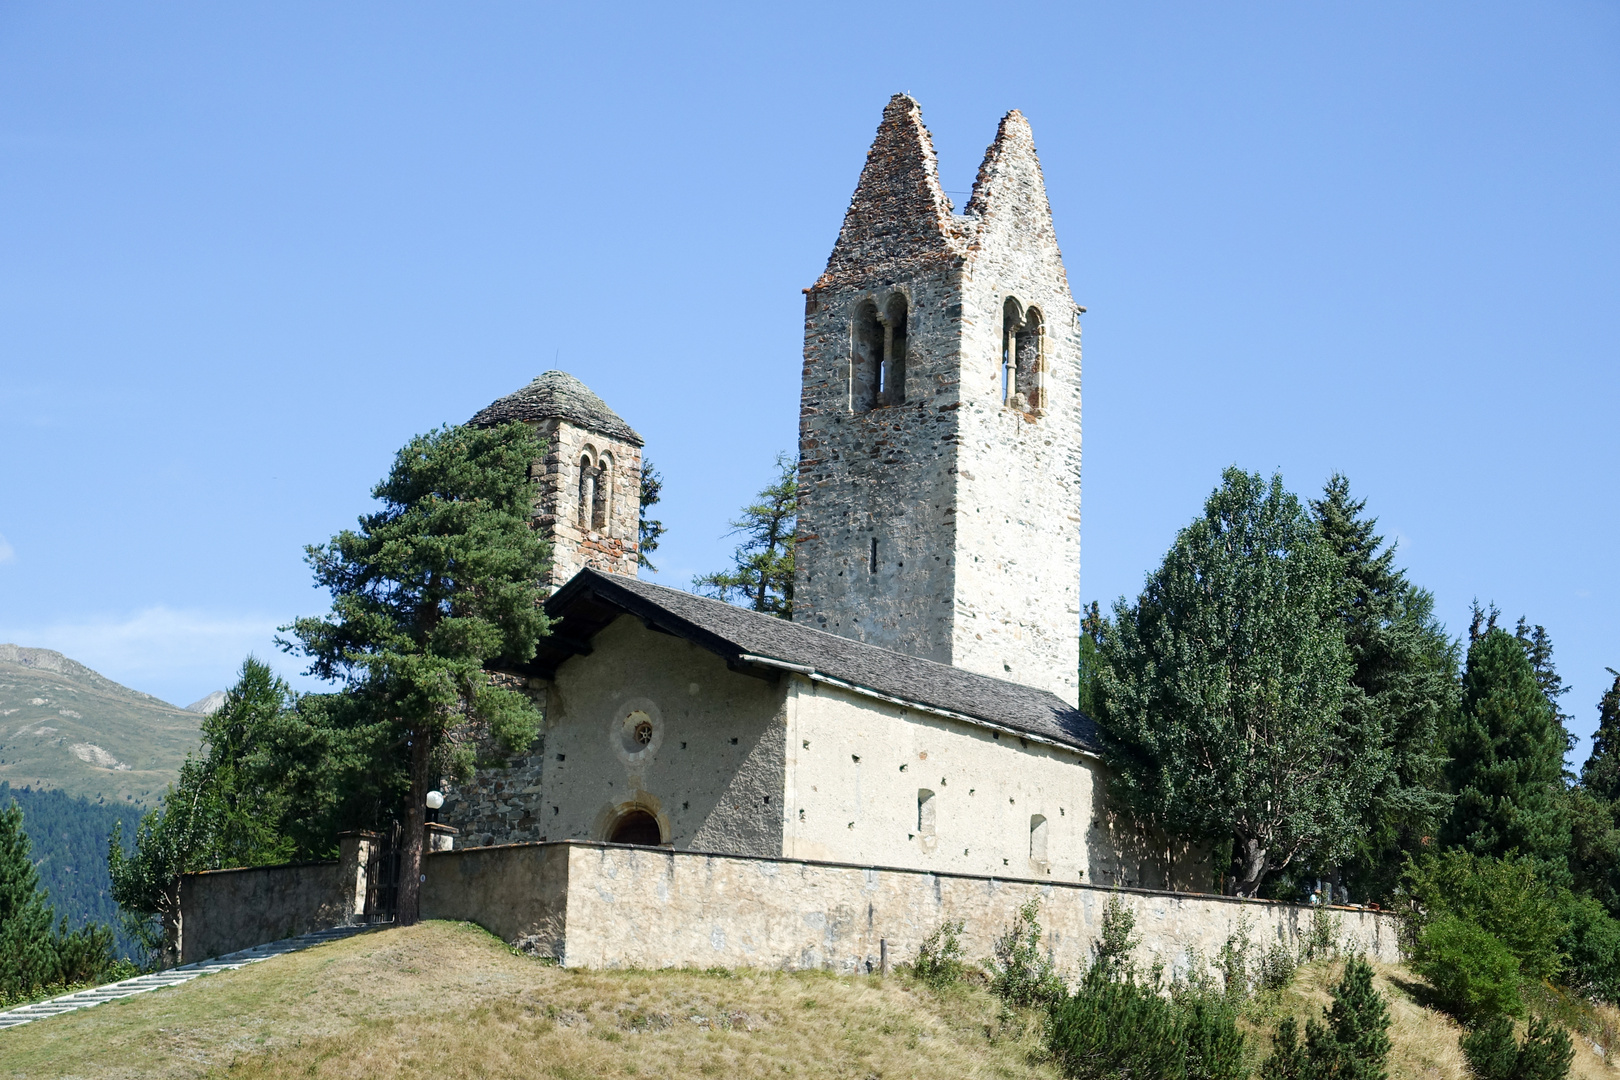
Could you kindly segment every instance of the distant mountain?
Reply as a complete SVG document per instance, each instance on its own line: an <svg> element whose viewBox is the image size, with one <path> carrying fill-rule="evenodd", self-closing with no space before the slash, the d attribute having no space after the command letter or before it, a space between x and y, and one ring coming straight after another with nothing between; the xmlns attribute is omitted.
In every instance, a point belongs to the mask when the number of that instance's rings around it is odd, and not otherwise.
<svg viewBox="0 0 1620 1080"><path fill-rule="evenodd" d="M216 691L185 707L185 711L206 715L211 715L219 709L223 704L226 696L224 691Z"/></svg>
<svg viewBox="0 0 1620 1080"><path fill-rule="evenodd" d="M95 802L153 805L176 776L186 754L198 746L200 715L121 685L57 652L0 643L0 779L15 788L54 789Z"/></svg>

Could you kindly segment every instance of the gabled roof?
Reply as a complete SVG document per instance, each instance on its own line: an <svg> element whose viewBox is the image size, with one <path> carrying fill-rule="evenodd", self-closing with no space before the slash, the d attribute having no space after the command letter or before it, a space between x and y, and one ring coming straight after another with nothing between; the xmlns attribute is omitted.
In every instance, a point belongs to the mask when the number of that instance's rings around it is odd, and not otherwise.
<svg viewBox="0 0 1620 1080"><path fill-rule="evenodd" d="M575 377L565 372L553 370L542 374L520 390L499 399L476 414L470 422L473 426L486 427L512 421L532 422L554 418L564 419L595 432L640 447L645 441L599 397Z"/></svg>
<svg viewBox="0 0 1620 1080"><path fill-rule="evenodd" d="M551 635L542 639L530 670L549 679L569 656L590 652L590 639L623 613L639 618L650 628L684 638L724 658L734 670L770 676L782 668L906 705L912 705L1090 753L1098 749L1095 723L1052 693L869 645L760 613L622 575L609 575L585 568L546 601L547 614L558 620Z"/></svg>

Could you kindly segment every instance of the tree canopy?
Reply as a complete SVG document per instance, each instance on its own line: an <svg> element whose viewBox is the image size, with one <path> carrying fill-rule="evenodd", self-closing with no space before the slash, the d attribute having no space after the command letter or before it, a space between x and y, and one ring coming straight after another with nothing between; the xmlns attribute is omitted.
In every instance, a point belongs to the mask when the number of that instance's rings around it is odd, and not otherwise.
<svg viewBox="0 0 1620 1080"><path fill-rule="evenodd" d="M734 551L732 569L702 575L694 580L694 588L699 593L784 618L791 618L793 602L794 550L798 503L797 472L793 459L783 452L776 457L776 479L758 494L756 501L745 507L739 518L731 522L733 533L743 534L745 540Z"/></svg>
<svg viewBox="0 0 1620 1080"><path fill-rule="evenodd" d="M1478 635L1469 647L1464 675L1460 718L1450 740L1447 777L1457 798L1440 838L1445 846L1459 846L1476 855L1504 856L1516 852L1553 864L1563 862L1569 847L1569 825L1563 799L1564 731L1524 642L1493 625Z"/></svg>
<svg viewBox="0 0 1620 1080"><path fill-rule="evenodd" d="M1377 520L1365 514L1365 500L1352 499L1347 478L1335 473L1311 508L1326 544L1339 557L1343 586L1334 619L1342 629L1352 668L1344 702L1343 723L1348 730L1364 729L1363 741L1388 748L1390 766L1373 789L1344 869L1356 895L1386 896L1397 883L1404 855L1419 851L1444 818L1452 801L1443 788L1444 747L1440 735L1457 708L1459 651L1435 617L1433 596L1411 584L1394 562L1396 551L1376 533Z"/></svg>
<svg viewBox="0 0 1620 1080"><path fill-rule="evenodd" d="M310 674L344 682L351 706L375 724L394 726L393 750L405 759L409 781L397 917L405 925L417 920L424 797L441 775L467 775L484 740L508 748L527 746L536 736L539 713L523 691L491 677L490 669L526 663L549 626L541 605L549 545L531 525L533 497L530 463L544 457L544 447L529 426L516 422L489 428L447 427L416 437L398 452L389 473L371 492L383 506L328 542L305 549L317 583L330 591L333 605L327 616L301 618L284 628L283 648L311 658Z"/></svg>
<svg viewBox="0 0 1620 1080"><path fill-rule="evenodd" d="M1184 528L1134 604L1119 601L1103 634L1099 722L1104 750L1115 774L1110 786L1142 816L1175 833L1210 843L1232 840L1234 889L1253 896L1267 875L1305 857L1343 858L1365 810L1390 768L1390 752L1382 733L1342 722L1352 663L1343 632L1331 617L1344 605L1341 562L1301 504L1275 475L1270 481L1229 467L1198 518Z"/></svg>

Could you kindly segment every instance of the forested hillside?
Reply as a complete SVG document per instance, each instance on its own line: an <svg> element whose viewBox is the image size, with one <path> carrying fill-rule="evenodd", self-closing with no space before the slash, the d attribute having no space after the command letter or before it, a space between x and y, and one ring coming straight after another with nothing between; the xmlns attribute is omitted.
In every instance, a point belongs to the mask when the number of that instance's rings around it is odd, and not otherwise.
<svg viewBox="0 0 1620 1080"><path fill-rule="evenodd" d="M0 781L0 809L15 801L24 812L24 830L30 839L31 855L56 915L65 916L73 929L99 922L120 931L117 906L111 895L107 859L107 841L116 823L122 823L127 845L132 841L142 810L130 804L100 804L59 791L11 787L8 782ZM133 946L119 933L118 950L121 955L133 956Z"/></svg>

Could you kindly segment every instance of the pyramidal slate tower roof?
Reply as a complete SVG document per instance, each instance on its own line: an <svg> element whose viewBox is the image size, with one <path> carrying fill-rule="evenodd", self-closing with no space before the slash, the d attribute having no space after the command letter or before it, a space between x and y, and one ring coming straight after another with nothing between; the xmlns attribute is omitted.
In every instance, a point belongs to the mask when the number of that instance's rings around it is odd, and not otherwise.
<svg viewBox="0 0 1620 1080"><path fill-rule="evenodd" d="M476 414L470 421L473 426L486 427L513 421L534 422L546 419L565 419L579 426L642 447L645 441L599 397L579 380L568 373L554 370L542 374L520 390L499 399Z"/></svg>

